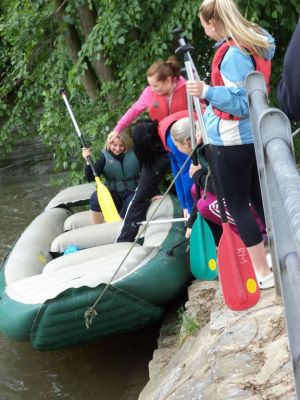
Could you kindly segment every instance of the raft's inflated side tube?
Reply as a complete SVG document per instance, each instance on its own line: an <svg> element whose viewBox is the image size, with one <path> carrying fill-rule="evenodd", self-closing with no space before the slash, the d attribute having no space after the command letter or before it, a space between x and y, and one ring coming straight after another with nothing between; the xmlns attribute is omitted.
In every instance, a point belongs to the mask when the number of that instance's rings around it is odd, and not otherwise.
<svg viewBox="0 0 300 400"><path fill-rule="evenodd" d="M88 183L86 184L76 185L62 190L49 202L45 209L56 208L54 207L74 206L78 206L82 204L88 204L91 194L96 190L95 183Z"/></svg>
<svg viewBox="0 0 300 400"><path fill-rule="evenodd" d="M120 230L122 226L122 221L118 221L107 224L98 224L87 226L69 231L63 233L55 238L51 245L50 249L50 253L55 257L61 255L67 248L69 246L73 245L77 247L81 250L103 245L115 242L117 235Z"/></svg>
<svg viewBox="0 0 300 400"><path fill-rule="evenodd" d="M79 289L70 289L66 291L52 302L43 305L35 321L30 333L30 338L32 346L39 350L54 350L80 343L113 335L137 330L154 323L160 319L164 311L163 307L156 306L119 289L110 285L107 288L104 284L92 289L83 287ZM97 314L93 321L92 325L87 330L85 323L84 315L86 311L97 299L105 287L106 289L105 295L97 306ZM64 323L62 320L61 310L64 310L64 314L69 316L73 315L75 316Z"/></svg>
<svg viewBox="0 0 300 400"><path fill-rule="evenodd" d="M45 266L52 258L49 252L49 249L54 238L59 235L62 231L65 219L72 213L69 210L61 208L55 208L46 210L35 218L22 234L14 246L4 265L4 277L7 286L24 278L40 274Z"/></svg>
<svg viewBox="0 0 300 400"><path fill-rule="evenodd" d="M68 231L80 228L87 226L91 226L92 222L91 212L88 210L89 211L84 211L78 212L74 214L67 218L64 224L64 231Z"/></svg>
<svg viewBox="0 0 300 400"><path fill-rule="evenodd" d="M81 300L86 304L91 304L90 294L96 295L97 291L93 289L109 281L131 247L133 243L117 243L84 250L60 257L48 263L41 274L19 280L8 286L0 301L0 320L1 332L12 339L20 341L29 340L32 328L41 322L41 310L53 316L42 323L46 325L46 335L51 335L52 331L58 329L64 332L66 338L73 335L74 331L67 334L70 324L75 324L84 334L86 330L83 318L77 319ZM137 245L126 260L114 278L121 279L132 271L142 267L157 254L158 249ZM110 307L115 308L115 299L112 297ZM50 312L46 311L51 303ZM62 296L68 300L61 301ZM125 311L120 304L120 310ZM80 342L80 336L75 341ZM109 322L105 329L109 329ZM56 336L50 340L57 340ZM63 346L56 344L57 348Z"/></svg>

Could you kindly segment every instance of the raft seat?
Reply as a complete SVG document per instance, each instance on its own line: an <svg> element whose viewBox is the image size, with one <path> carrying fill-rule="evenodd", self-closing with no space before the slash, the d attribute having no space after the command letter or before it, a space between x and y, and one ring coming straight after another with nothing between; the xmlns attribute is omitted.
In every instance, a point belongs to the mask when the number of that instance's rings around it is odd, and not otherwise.
<svg viewBox="0 0 300 400"><path fill-rule="evenodd" d="M50 249L50 253L54 256L60 255L65 251L68 246L73 245L81 249L86 249L102 245L110 244L115 242L117 235L120 230L122 226L122 221L118 221L107 224L100 224L85 226L62 233L53 240Z"/></svg>
<svg viewBox="0 0 300 400"><path fill-rule="evenodd" d="M54 259L47 264L43 270L42 274L23 279L14 283L7 288L7 294L15 300L29 304L43 303L48 300L54 298L61 293L70 288L79 288L85 286L93 288L100 284L110 282L112 276L116 273L112 281L114 283L121 280L134 271L141 268L158 253L159 248L137 245L132 250L120 269L116 272L121 263L131 247L133 243L115 243L84 250Z"/></svg>
<svg viewBox="0 0 300 400"><path fill-rule="evenodd" d="M83 211L76 213L72 215L67 218L64 224L64 229L63 227L64 232L65 232L80 228L87 226L91 226L92 224L91 215L89 210L87 211Z"/></svg>
<svg viewBox="0 0 300 400"><path fill-rule="evenodd" d="M122 227L122 221L117 222L84 226L64 232L55 238L52 243L50 249L50 253L55 257L62 254L69 245L74 245L80 249L84 249L114 243ZM172 226L171 222L166 224L148 225L147 229L142 225L139 232L143 232L145 246L160 246L164 241ZM174 217L174 207L171 199L168 195L161 204L153 217L152 218L153 212L156 208L159 200L152 202L147 212L146 219L149 220L150 218L154 221L162 218L166 219ZM76 214L66 218L65 225L67 220L74 222ZM89 212L87 211L84 218L88 215L89 217ZM79 216L80 221L81 216Z"/></svg>
<svg viewBox="0 0 300 400"><path fill-rule="evenodd" d="M90 264L94 265L102 271L102 272L118 266L117 264L121 263L127 252L132 248L133 243L125 242L120 243L114 243L82 250L75 253L71 253L61 257L59 257L49 262L43 269L42 273L47 273L60 271L69 267L75 270L76 268L85 270ZM140 263L144 257L151 253L154 247L146 246L142 246L136 243L134 247L130 252L124 263L123 272L129 272L132 268Z"/></svg>

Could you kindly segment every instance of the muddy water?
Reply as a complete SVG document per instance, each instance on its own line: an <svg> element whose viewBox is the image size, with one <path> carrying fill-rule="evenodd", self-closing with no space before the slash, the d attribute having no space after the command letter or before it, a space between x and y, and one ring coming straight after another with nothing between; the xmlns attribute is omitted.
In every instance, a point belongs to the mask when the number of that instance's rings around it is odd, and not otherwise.
<svg viewBox="0 0 300 400"><path fill-rule="evenodd" d="M139 393L148 380L148 365L157 343L158 326L153 326L141 331L98 341L53 352L40 352L31 348L28 343L16 343L0 335L0 400L51 400L59 399L82 400L88 399L95 400L136 400ZM40 145L23 142L19 147L11 159L0 160L0 258L2 259L18 236L32 219L43 209L50 199L59 189L50 185L49 181L52 176L56 178L51 171L52 164L46 153L41 151Z"/></svg>

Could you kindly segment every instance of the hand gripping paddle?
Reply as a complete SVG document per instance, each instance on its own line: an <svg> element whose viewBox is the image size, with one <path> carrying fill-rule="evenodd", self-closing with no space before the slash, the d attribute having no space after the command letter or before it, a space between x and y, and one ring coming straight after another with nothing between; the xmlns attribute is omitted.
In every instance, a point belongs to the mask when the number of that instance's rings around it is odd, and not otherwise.
<svg viewBox="0 0 300 400"><path fill-rule="evenodd" d="M89 164L91 167L95 180L96 184L97 196L102 213L106 222L111 222L120 221L120 217L116 208L114 202L110 193L106 186L101 182L99 177L98 177L91 157L89 155L88 160ZM81 143L82 147L86 147L86 145L81 132L76 121L70 105L67 98L65 90L61 88L60 93L64 101L72 121L79 139Z"/></svg>

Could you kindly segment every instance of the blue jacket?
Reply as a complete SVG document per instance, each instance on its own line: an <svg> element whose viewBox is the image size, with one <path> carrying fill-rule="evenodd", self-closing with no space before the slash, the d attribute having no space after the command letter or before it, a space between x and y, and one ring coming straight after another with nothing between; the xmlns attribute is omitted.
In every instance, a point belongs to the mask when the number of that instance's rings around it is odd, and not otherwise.
<svg viewBox="0 0 300 400"><path fill-rule="evenodd" d="M254 143L249 113L247 94L245 87L245 80L248 74L256 69L250 56L235 46L231 46L226 53L220 65L220 70L225 86L210 86L206 94L205 98L209 103L204 115L209 141L211 143L215 145L228 146ZM212 106L233 115L242 118L239 120L221 120L213 111ZM275 51L275 45L263 56L268 60L272 59ZM274 40L271 35L267 35L267 39L270 44L274 44ZM216 47L220 46L224 40L215 44Z"/></svg>

